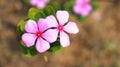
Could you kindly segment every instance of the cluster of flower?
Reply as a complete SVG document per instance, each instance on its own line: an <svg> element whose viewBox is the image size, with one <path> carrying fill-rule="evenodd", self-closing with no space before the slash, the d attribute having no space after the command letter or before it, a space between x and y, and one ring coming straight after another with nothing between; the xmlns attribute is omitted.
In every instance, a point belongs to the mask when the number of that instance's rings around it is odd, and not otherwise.
<svg viewBox="0 0 120 67"><path fill-rule="evenodd" d="M35 46L36 50L40 53L47 51L49 48L50 50L50 44L56 41L59 36L60 40L60 43L62 47L66 47L70 45L70 42L69 37L66 33L66 32L69 33L75 34L79 32L79 30L76 24L74 23L76 22L68 22L69 16L68 12L66 11L59 11L61 10L57 11L56 15L56 19L53 15L48 16L44 19L45 18L41 18L36 22L33 20L28 20L24 27L24 28L26 32L26 34L25 32L22 36L22 40L28 48L29 47L36 45Z"/></svg>

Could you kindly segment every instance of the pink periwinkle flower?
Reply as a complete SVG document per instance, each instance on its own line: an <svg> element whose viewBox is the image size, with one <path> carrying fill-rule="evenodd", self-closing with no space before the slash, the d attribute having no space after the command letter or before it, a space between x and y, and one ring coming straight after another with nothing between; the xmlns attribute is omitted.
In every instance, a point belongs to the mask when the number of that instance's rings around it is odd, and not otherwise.
<svg viewBox="0 0 120 67"><path fill-rule="evenodd" d="M30 4L37 7L37 8L42 9L44 8L49 1L50 0L30 0Z"/></svg>
<svg viewBox="0 0 120 67"><path fill-rule="evenodd" d="M79 30L76 24L74 23L76 22L68 22L69 15L67 11L59 11L61 10L57 11L56 16L58 20L58 23L57 21L53 15L48 16L46 19L49 20L47 23L49 27L54 27L54 33L55 31L57 34L53 36L58 37L58 33L60 35L59 37L60 39L60 43L62 47L66 47L70 45L70 42L69 37L66 33L66 32L70 33L75 34L79 32Z"/></svg>
<svg viewBox="0 0 120 67"><path fill-rule="evenodd" d="M90 0L76 0L76 2L74 6L73 5L73 10L75 13L80 15L84 17L89 15L89 14L92 10L92 6L88 3L90 3Z"/></svg>
<svg viewBox="0 0 120 67"><path fill-rule="evenodd" d="M46 25L46 20L41 18L41 19L38 20L38 23L36 23L36 22L32 20L28 20L26 24L25 25L24 30L25 28L26 34L25 32L22 36L22 40L28 48L29 47L36 45L35 46L36 50L41 53L47 51L50 47L50 43L54 43L52 42L56 41L57 37L53 36L56 35L56 32L53 32L55 31L51 29L47 29L49 28L47 24Z"/></svg>

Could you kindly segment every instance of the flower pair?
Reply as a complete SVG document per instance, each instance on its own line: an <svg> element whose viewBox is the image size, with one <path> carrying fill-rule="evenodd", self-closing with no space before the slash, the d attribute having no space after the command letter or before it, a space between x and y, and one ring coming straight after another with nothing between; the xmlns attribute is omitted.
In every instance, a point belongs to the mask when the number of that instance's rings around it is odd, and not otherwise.
<svg viewBox="0 0 120 67"><path fill-rule="evenodd" d="M92 10L92 6L88 3L90 3L90 0L76 0L74 7L73 5L73 10L75 13L80 15L84 17L89 15L89 14Z"/></svg>
<svg viewBox="0 0 120 67"><path fill-rule="evenodd" d="M26 34L25 32L22 36L22 40L26 45L28 47L34 46L35 45L36 50L41 53L46 51L50 48L50 44L56 41L59 36L60 40L60 43L62 47L66 47L70 45L70 42L69 37L66 33L66 32L70 33L75 34L79 32L79 30L77 26L74 22L68 22L69 15L67 11L57 11L56 16L56 18L52 15L46 17L45 19L41 18L39 19L37 23L33 20L28 20L27 23L26 22L24 29L25 27ZM57 17L57 21L56 19Z"/></svg>

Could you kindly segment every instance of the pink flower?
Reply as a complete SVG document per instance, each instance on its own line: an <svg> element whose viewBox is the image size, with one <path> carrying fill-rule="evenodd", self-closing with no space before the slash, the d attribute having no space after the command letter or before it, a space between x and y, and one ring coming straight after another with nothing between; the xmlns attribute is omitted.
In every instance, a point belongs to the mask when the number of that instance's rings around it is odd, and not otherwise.
<svg viewBox="0 0 120 67"><path fill-rule="evenodd" d="M84 16L84 17L89 15L89 14L92 10L92 6L89 4L90 0L76 0L76 2L74 6L73 7L73 11L77 14Z"/></svg>
<svg viewBox="0 0 120 67"><path fill-rule="evenodd" d="M66 47L70 45L70 40L69 40L69 36L66 34L67 31L69 33L75 34L79 32L77 25L74 22L68 22L69 15L67 11L57 11L56 16L58 20L58 23L57 21L53 15L51 15L46 18L47 20L50 20L47 22L48 23L49 27L54 27L55 29L54 29L54 32L56 32L58 34L59 33L60 36L59 37L60 37L60 42L62 47ZM58 35L54 35L55 37L58 37ZM67 22L68 22L68 23Z"/></svg>
<svg viewBox="0 0 120 67"><path fill-rule="evenodd" d="M30 0L31 5L36 6L38 7L36 8L43 9L44 8L49 1L50 0Z"/></svg>
<svg viewBox="0 0 120 67"><path fill-rule="evenodd" d="M52 42L56 41L57 37L53 36L56 35L56 31L55 33L54 30L50 29L47 28L49 28L47 24L46 23L47 20L43 19L39 19L37 24L36 22L32 20L28 20L24 28L25 28L26 34L25 32L22 36L22 40L28 48L29 47L36 45L35 46L37 51L41 53L47 51L50 47L50 43L54 43Z"/></svg>

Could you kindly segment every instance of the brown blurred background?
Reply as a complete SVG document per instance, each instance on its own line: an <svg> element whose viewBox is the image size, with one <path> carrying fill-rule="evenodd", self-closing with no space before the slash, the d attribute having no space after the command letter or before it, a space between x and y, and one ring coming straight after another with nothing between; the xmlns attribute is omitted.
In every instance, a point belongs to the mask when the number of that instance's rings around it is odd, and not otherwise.
<svg viewBox="0 0 120 67"><path fill-rule="evenodd" d="M21 19L25 19L27 17L28 5L27 5L20 0L0 0L0 67L120 67L120 0L94 0L97 2L101 5L100 8L94 11L90 14L88 24L83 24L79 21L78 21L76 17L71 14L70 19L68 20L74 21L76 22L80 30L80 31L78 34L74 35L70 35L71 41L71 46L62 50L60 50L52 54L48 53L49 54L40 54L36 56L32 57L27 57L23 55L21 51L19 42L17 37L16 28L16 27L18 23ZM45 61L46 57L44 56L47 56L48 61Z"/></svg>

